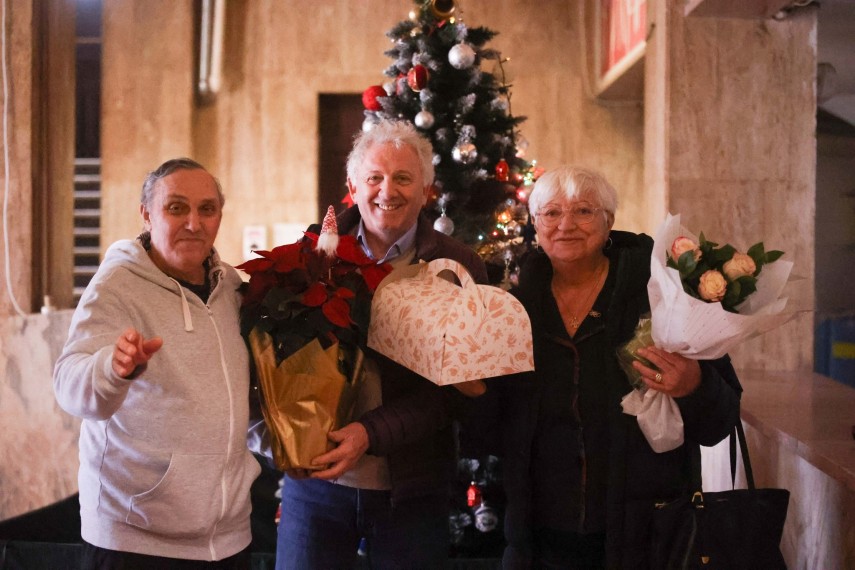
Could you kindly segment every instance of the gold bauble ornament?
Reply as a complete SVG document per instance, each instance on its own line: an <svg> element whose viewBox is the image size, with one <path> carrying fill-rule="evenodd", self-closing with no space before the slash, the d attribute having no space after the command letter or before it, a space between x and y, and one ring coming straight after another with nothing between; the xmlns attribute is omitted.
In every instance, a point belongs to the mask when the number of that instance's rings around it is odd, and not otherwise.
<svg viewBox="0 0 855 570"><path fill-rule="evenodd" d="M449 18L455 12L455 5L454 0L431 0L430 7L433 14L437 19L442 20Z"/></svg>

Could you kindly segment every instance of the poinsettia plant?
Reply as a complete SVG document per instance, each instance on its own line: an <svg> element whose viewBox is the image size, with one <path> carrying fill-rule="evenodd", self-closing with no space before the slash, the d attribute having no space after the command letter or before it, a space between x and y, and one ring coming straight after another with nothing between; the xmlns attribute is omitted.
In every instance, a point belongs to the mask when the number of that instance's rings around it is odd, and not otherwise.
<svg viewBox="0 0 855 570"><path fill-rule="evenodd" d="M277 247L270 251L255 251L259 256L236 267L249 275L249 281L242 285L244 298L241 310L241 332L246 338L254 328L272 335L277 364L316 338L325 349L338 341L344 346L365 347L372 293L392 268L387 264L378 264L364 253L355 236L338 236L334 212L330 206L320 234L305 232L301 241Z"/></svg>

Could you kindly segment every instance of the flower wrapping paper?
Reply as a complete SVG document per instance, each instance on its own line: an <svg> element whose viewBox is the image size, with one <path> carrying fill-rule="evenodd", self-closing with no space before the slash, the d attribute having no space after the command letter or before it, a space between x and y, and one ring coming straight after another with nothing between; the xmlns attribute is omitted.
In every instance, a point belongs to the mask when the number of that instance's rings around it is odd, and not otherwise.
<svg viewBox="0 0 855 570"><path fill-rule="evenodd" d="M368 340L368 346L438 385L446 385L534 370L530 318L519 301L505 291L496 287L476 284L461 263L448 259L438 259L430 262L396 269L377 287L372 304ZM445 270L453 271L461 283L462 287L438 275Z"/></svg>
<svg viewBox="0 0 855 570"><path fill-rule="evenodd" d="M248 337L262 394L261 409L268 429L274 462L279 470L297 469L318 470L326 466L311 464L312 459L332 449L335 445L327 439L327 434L349 422L356 396L362 377L362 352L357 349L353 358L347 359L353 370L349 378L341 371L339 363L344 356L341 352L345 350L337 342L324 350L316 339L310 342L277 365L271 335L253 329Z"/></svg>
<svg viewBox="0 0 855 570"><path fill-rule="evenodd" d="M757 291L751 295L738 307L739 313L726 312L719 303L708 303L685 294L678 270L666 267L666 253L677 236L685 236L697 241L697 237L680 225L680 215L669 214L656 233L651 261L651 275L648 286L652 325L651 335L657 347L697 360L706 360L719 358L744 341L782 325L793 317L794 313L783 313L788 299L780 296L793 268L793 262L780 260L764 265L757 279Z"/></svg>
<svg viewBox="0 0 855 570"><path fill-rule="evenodd" d="M793 265L791 261L778 260L764 265L757 278L757 290L736 308L740 313L727 312L719 302L709 303L691 296L684 291L679 271L666 266L666 254L676 238L683 236L698 241L695 235L680 224L680 215L668 214L656 233L651 258L651 276L647 286L651 311L650 335L656 347L697 360L710 360L722 357L734 347L749 339L782 325L793 317L795 313L783 313L788 299L780 296L788 280ZM642 383L641 388L633 390L623 398L621 403L624 413L636 416L639 425L652 449L659 453L676 449L684 442L684 424L678 407L671 397L659 391L649 390Z"/></svg>

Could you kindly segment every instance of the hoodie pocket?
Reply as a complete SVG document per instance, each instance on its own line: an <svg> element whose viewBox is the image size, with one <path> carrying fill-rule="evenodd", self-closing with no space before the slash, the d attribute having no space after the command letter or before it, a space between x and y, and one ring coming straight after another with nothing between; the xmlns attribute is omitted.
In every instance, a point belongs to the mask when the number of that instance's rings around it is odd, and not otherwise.
<svg viewBox="0 0 855 570"><path fill-rule="evenodd" d="M166 472L158 483L148 491L132 496L126 522L151 532L179 538L195 537L209 533L216 522L222 501L221 491L224 456L219 454L205 455L191 455L173 454Z"/></svg>
<svg viewBox="0 0 855 570"><path fill-rule="evenodd" d="M228 486L226 498L226 507L222 518L219 522L217 527L220 532L242 532L248 527L252 506L250 498L252 484L262 470L258 460L247 449L243 452L235 455L233 460L229 462L230 468L226 477Z"/></svg>

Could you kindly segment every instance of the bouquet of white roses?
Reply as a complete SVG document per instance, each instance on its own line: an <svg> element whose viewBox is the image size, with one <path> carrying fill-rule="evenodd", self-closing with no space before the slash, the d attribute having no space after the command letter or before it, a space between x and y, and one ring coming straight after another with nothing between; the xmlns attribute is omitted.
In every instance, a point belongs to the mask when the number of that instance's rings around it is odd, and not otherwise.
<svg viewBox="0 0 855 570"><path fill-rule="evenodd" d="M702 233L698 239L680 224L680 217L668 215L656 234L651 262L651 276L648 286L651 314L649 319L641 319L634 338L618 350L619 360L634 387L638 388L623 400L624 411L638 416L643 430L657 433L657 444L650 443L658 451L673 449L682 443L682 420L672 423L680 429L665 429L657 418L655 427L644 425L641 412L655 404L667 405L679 415L679 410L673 402L654 402L669 397L659 392L646 394L638 373L632 366L632 360L639 360L649 367L653 366L637 355L637 349L653 344L664 350L698 360L715 359L724 355L736 345L783 324L794 315L783 312L788 300L781 295L792 268L792 262L781 260L782 251L766 251L761 241L742 253L729 244L722 246L706 240Z"/></svg>

